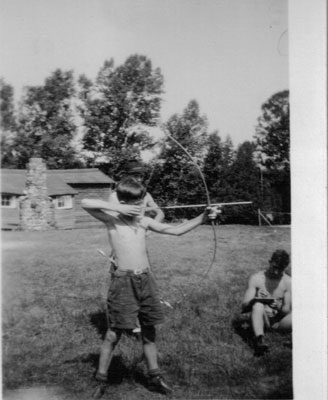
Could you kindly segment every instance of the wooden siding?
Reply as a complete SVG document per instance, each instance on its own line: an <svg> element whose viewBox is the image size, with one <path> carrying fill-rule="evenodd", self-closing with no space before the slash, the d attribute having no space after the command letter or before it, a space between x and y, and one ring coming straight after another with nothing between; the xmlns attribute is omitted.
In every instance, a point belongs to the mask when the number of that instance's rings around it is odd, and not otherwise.
<svg viewBox="0 0 328 400"><path fill-rule="evenodd" d="M75 228L79 228L102 227L103 223L99 221L86 212L81 206L82 199L89 198L94 198L104 200L108 200L111 185L107 184L94 184L82 185L70 184L78 193L75 197L74 201L75 205Z"/></svg>
<svg viewBox="0 0 328 400"><path fill-rule="evenodd" d="M18 229L20 224L19 208L18 207L14 208L8 208L5 207L1 208L1 228L4 229Z"/></svg>
<svg viewBox="0 0 328 400"><path fill-rule="evenodd" d="M57 208L54 210L56 226L57 229L71 229L75 228L75 216L74 205L72 209L57 209ZM74 200L73 199L73 204L74 204Z"/></svg>

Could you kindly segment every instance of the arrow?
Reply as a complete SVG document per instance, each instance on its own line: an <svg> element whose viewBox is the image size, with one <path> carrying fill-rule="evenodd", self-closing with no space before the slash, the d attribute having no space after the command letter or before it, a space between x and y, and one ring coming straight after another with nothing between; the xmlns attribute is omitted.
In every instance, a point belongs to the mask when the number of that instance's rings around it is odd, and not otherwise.
<svg viewBox="0 0 328 400"><path fill-rule="evenodd" d="M207 204L195 204L191 205L179 205L173 206L153 207L146 207L145 210L153 210L158 208L165 209L185 208L200 207L206 207L209 205ZM210 205L212 206L222 206L241 205L251 204L254 203L250 201L246 201L244 202L238 202L220 203L216 203Z"/></svg>

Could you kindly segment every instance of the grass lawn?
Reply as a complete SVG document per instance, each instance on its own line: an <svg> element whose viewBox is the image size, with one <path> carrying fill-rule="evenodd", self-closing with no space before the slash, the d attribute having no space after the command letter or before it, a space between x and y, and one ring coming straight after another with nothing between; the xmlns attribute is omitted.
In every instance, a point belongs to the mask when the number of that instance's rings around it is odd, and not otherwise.
<svg viewBox="0 0 328 400"><path fill-rule="evenodd" d="M262 357L255 357L250 342L250 333L247 323L237 323L240 313L240 305L249 274L267 266L267 260L275 249L282 248L290 252L290 229L281 227L233 226L216 226L217 238L217 253L216 260L209 274L203 279L212 257L213 235L209 226L202 226L182 237L174 237L152 234L148 239L149 254L155 276L163 298L174 306L173 310L166 307L167 320L158 330L159 359L166 378L174 387L174 399L292 399L292 362L291 335L269 332L267 338L271 351ZM104 229L34 232L2 232L2 329L3 387L5 399L21 398L18 393L34 391L34 399L90 399L94 387L93 376L98 361L99 347L106 328L105 303L108 280L108 262L96 249L107 251L107 237ZM135 338L124 336L118 346L110 370L110 383L103 398L128 399L164 399L162 395L149 392L145 386L145 369L140 344Z"/></svg>

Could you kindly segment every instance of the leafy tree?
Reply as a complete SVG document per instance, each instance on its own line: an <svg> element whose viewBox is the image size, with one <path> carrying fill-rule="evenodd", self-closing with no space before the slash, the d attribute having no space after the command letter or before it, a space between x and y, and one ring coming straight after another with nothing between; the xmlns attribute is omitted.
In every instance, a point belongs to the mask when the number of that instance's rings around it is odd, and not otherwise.
<svg viewBox="0 0 328 400"><path fill-rule="evenodd" d="M76 160L76 154L71 144L73 138L76 131L72 101L75 91L72 71L64 72L57 68L45 81L44 86L31 86L26 88L21 104L18 116L17 131L13 145L15 153L15 168L25 168L27 163L31 156L38 155L42 157L49 168L70 168L80 165Z"/></svg>
<svg viewBox="0 0 328 400"><path fill-rule="evenodd" d="M13 151L13 142L14 134L16 127L15 111L14 102L14 91L12 86L8 84L2 79L0 79L0 118L1 140L1 167L6 168L10 167L13 163L14 156Z"/></svg>
<svg viewBox="0 0 328 400"><path fill-rule="evenodd" d="M272 96L262 106L262 114L259 118L255 136L256 150L255 157L256 161L261 168L264 178L271 185L271 207L272 211L290 212L290 125L289 102L289 91L285 90L277 93Z"/></svg>
<svg viewBox="0 0 328 400"><path fill-rule="evenodd" d="M14 99L14 92L13 87L9 84L5 83L5 82L1 77L0 82L0 123L1 133L8 131L13 131L15 128L15 120Z"/></svg>
<svg viewBox="0 0 328 400"><path fill-rule="evenodd" d="M151 139L142 125L154 126L158 119L160 110L163 78L159 69L153 69L151 62L147 57L140 55L132 55L123 64L115 69L113 60L107 61L99 72L94 84L84 76L80 77L79 82L81 87L80 98L82 102L80 109L85 128L85 132L82 142L85 159L90 166L102 161L114 174L114 178L118 175L122 165L128 158L140 156L140 151L151 148L153 144Z"/></svg>
<svg viewBox="0 0 328 400"><path fill-rule="evenodd" d="M258 163L268 170L273 171L282 171L289 172L290 162L289 163L290 143L290 128L289 105L289 91L285 90L274 95L268 99L269 100L262 105L262 114L258 119L258 124L256 128L255 140L256 142L256 159Z"/></svg>

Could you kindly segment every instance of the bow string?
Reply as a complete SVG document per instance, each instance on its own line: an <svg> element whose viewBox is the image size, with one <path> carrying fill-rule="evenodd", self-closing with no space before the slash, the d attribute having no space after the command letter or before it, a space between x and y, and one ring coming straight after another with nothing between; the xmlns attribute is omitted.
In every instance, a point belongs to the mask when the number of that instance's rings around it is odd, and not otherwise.
<svg viewBox="0 0 328 400"><path fill-rule="evenodd" d="M211 201L209 192L207 184L203 173L200 167L197 162L194 158L182 144L178 141L169 133L165 127L162 128L166 136L172 140L190 159L198 171L200 176L202 180L206 195L207 203L208 206L211 206ZM214 244L213 255L210 263L208 267L202 277L200 281L201 283L209 273L210 272L212 268L216 258L217 246L217 237L215 228L214 221L211 221L211 225L213 233L213 238Z"/></svg>

